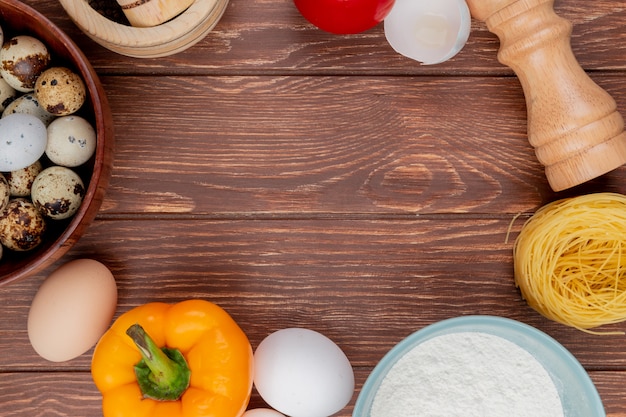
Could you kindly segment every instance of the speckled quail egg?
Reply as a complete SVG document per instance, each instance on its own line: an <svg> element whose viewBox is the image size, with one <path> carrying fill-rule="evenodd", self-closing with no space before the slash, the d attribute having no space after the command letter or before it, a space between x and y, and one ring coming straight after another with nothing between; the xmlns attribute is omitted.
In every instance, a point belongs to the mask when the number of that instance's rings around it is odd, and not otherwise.
<svg viewBox="0 0 626 417"><path fill-rule="evenodd" d="M35 205L45 217L57 220L66 219L74 215L79 208L85 195L85 187L82 180L79 175L69 168L58 166L53 166L43 170L36 178L31 189L31 196L32 200Z"/></svg>
<svg viewBox="0 0 626 417"><path fill-rule="evenodd" d="M18 97L7 105L2 114L2 118L10 114L19 113L32 115L38 118L47 126L56 118L56 116L46 111L39 103L33 93L28 93Z"/></svg>
<svg viewBox="0 0 626 417"><path fill-rule="evenodd" d="M0 76L0 111L4 111L8 105L15 100L17 95L17 91L11 86L2 78Z"/></svg>
<svg viewBox="0 0 626 417"><path fill-rule="evenodd" d="M48 134L48 139L45 153L50 160L55 164L70 167L76 167L83 164L89 160L95 151L96 145L96 134L95 130L87 120L79 116L73 115L62 116L53 121L47 128Z"/></svg>
<svg viewBox="0 0 626 417"><path fill-rule="evenodd" d="M13 37L5 42L0 50L0 75L15 89L22 92L30 92L34 90L36 81L42 72L49 67L51 58L50 54L45 44L36 38L26 35L19 35Z"/></svg>
<svg viewBox="0 0 626 417"><path fill-rule="evenodd" d="M64 67L53 67L46 70L38 77L35 87L35 94L41 106L50 113L59 116L69 115L77 111L83 104L86 98L86 89L82 78L71 70Z"/></svg>
<svg viewBox="0 0 626 417"><path fill-rule="evenodd" d="M0 243L9 249L17 251L27 251L35 248L42 242L43 236L46 229L46 223L44 218L35 205L28 200L23 198L16 198L10 200L5 210L0 215Z"/></svg>
<svg viewBox="0 0 626 417"><path fill-rule="evenodd" d="M0 213L7 206L9 201L10 195L10 188L9 184L7 180L3 174L0 174Z"/></svg>
<svg viewBox="0 0 626 417"><path fill-rule="evenodd" d="M47 129L43 122L33 115L15 113L0 119L0 172L6 172L18 170L28 166L35 162L44 154L47 143Z"/></svg>
<svg viewBox="0 0 626 417"><path fill-rule="evenodd" d="M13 197L30 197L32 185L37 175L43 170L42 164L39 160L34 163L22 169L10 172L4 174L9 186L10 194Z"/></svg>

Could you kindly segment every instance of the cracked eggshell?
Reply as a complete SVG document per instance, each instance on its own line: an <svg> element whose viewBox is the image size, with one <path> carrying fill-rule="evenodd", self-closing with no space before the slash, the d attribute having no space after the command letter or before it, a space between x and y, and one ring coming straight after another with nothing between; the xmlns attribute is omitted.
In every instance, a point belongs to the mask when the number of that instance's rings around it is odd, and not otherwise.
<svg viewBox="0 0 626 417"><path fill-rule="evenodd" d="M16 198L10 200L7 206L0 216L0 243L9 249L16 251L27 251L36 248L42 241L44 233L46 229L46 223L44 217L33 203L23 198Z"/></svg>
<svg viewBox="0 0 626 417"><path fill-rule="evenodd" d="M0 171L3 172L15 171L26 167L32 164L36 161L44 154L47 143L47 132L46 127L43 122L34 116L26 114L20 114L16 113L7 116L0 119Z"/></svg>
<svg viewBox="0 0 626 417"><path fill-rule="evenodd" d="M82 78L71 70L64 67L53 67L44 71L38 78L35 85L35 95L41 106L49 113L59 116L63 116L75 113L84 104L86 97L86 89Z"/></svg>
<svg viewBox="0 0 626 417"><path fill-rule="evenodd" d="M48 158L55 164L70 167L76 167L81 165L88 161L95 152L96 144L96 132L90 123L84 118L74 115L60 117L53 121L47 128L48 136L47 146L45 152Z"/></svg>
<svg viewBox="0 0 626 417"><path fill-rule="evenodd" d="M39 39L26 35L18 35L6 41L0 50L0 75L15 89L22 92L30 92L34 90L35 84L37 79L44 70L48 68L51 58L50 54L46 46Z"/></svg>
<svg viewBox="0 0 626 417"><path fill-rule="evenodd" d="M41 162L39 160L34 163L22 169L6 173L5 176L9 187L11 197L30 197L32 185L36 177L43 169Z"/></svg>
<svg viewBox="0 0 626 417"><path fill-rule="evenodd" d="M407 57L427 65L437 64L452 58L463 48L469 37L471 28L471 17L468 5L465 0L396 0L391 11L384 20L384 30L387 41L395 51Z"/></svg>
<svg viewBox="0 0 626 417"><path fill-rule="evenodd" d="M27 93L17 98L7 105L2 114L2 118L12 114L17 113L33 115L38 118L47 126L56 118L56 116L46 111L39 103L33 93Z"/></svg>
<svg viewBox="0 0 626 417"><path fill-rule="evenodd" d="M69 168L58 166L53 166L43 170L36 178L31 189L31 197L34 204L41 212L46 217L57 220L66 219L74 215L79 208L82 202L86 192L82 179L75 172Z"/></svg>

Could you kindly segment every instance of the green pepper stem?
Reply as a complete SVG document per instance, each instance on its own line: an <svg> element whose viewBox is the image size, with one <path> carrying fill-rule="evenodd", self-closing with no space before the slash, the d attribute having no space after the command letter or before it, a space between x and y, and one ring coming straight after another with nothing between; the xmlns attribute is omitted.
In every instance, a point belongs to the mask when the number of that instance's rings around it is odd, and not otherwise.
<svg viewBox="0 0 626 417"><path fill-rule="evenodd" d="M134 324L127 330L127 334L134 342L142 356L142 360L135 365L135 372L139 386L144 397L164 401L179 399L188 387L191 373L184 357L178 349L159 348L153 340L139 324Z"/></svg>

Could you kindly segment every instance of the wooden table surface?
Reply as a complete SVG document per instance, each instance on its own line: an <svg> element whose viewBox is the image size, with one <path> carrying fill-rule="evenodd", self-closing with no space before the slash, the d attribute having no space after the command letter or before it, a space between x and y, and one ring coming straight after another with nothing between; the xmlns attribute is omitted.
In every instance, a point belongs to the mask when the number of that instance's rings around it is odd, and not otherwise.
<svg viewBox="0 0 626 417"><path fill-rule="evenodd" d="M100 260L114 272L120 293L116 316L149 300L175 302L190 298L204 298L223 306L247 333L254 348L271 332L288 327L306 327L327 335L343 349L355 369L356 387L352 401L336 416L349 417L363 382L384 354L407 335L437 321L457 316L481 314L512 318L531 325L553 336L576 356L590 374L611 417L626 416L626 339L622 336L593 336L547 320L526 305L513 282L512 244L523 223L536 209L558 198L600 191L626 192L626 167L575 188L557 193L550 189L526 137L526 108L520 84L512 71L496 61L499 40L476 20L467 46L455 59L437 66L421 66L395 53L385 41L382 25L357 36L336 36L317 30L301 17L290 0L232 0L217 27L197 45L172 57L153 59L131 59L101 48L77 29L56 1L26 0L60 26L77 42L95 67L108 94L117 134L111 185L98 217L82 239L59 263L37 275L0 288L0 416L101 416L100 396L89 375L91 351L67 363L51 363L39 358L30 345L25 327L30 304L42 280L64 261L84 257ZM622 0L556 0L555 11L574 23L571 48L590 77L616 99L620 113L626 114L626 3ZM255 392L250 407L264 404ZM625 323L606 327L626 331Z"/></svg>

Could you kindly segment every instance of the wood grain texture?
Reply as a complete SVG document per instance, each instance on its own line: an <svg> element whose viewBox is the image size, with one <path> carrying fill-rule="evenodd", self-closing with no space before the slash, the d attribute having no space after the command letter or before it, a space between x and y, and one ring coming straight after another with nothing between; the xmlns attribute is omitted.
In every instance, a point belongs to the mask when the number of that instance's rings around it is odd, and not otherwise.
<svg viewBox="0 0 626 417"><path fill-rule="evenodd" d="M58 383L58 377L44 373L34 373L30 374L12 373L3 374L0 385L5 400L0 406L0 412L7 417L21 417L25 415L32 417L43 417L52 415L69 416L98 416L100 412L100 396L86 373L62 372L63 385ZM623 392L615 389L617 385L626 383L626 378L616 378L615 373L599 372L592 372L591 376L599 392L605 400L605 405L608 409L606 417L626 417L626 408L623 404ZM349 405L333 417L350 417L356 399L354 396ZM250 402L250 407L263 407L267 406L255 391ZM357 368L355 374L359 380L364 380L370 370Z"/></svg>
<svg viewBox="0 0 626 417"><path fill-rule="evenodd" d="M430 213L434 212L513 213L529 211L555 197L526 137L526 113L520 85L514 78L468 77L451 78L290 76L176 77L159 78L159 83L134 77L104 77L116 125L125 127L117 130L115 169L103 212L160 212L228 215L243 210L249 213ZM599 190L625 191L623 167L590 184L569 191L564 195ZM620 110L626 110L626 88L620 75L594 77L622 103ZM132 102L146 102L150 106L131 106Z"/></svg>
<svg viewBox="0 0 626 417"><path fill-rule="evenodd" d="M81 46L101 77L111 105L116 138L112 177L101 210L85 235L63 259L41 273L0 290L0 416L101 416L100 397L89 377L91 351L67 363L50 363L38 357L29 344L26 325L31 300L47 274L67 260L86 257L100 260L112 269L120 289L116 317L134 306L151 301L174 302L198 296L218 303L234 316L256 347L270 332L295 325L324 332L344 350L354 366L357 382L353 400L336 417L349 417L359 391L369 373L386 352L407 335L437 321L461 315L490 314L521 320L553 336L576 356L595 381L609 417L625 417L626 350L621 336L592 336L545 319L527 306L513 283L512 244L523 223L537 208L558 198L600 191L626 192L626 168L562 193L552 192L526 138L526 109L521 85L512 72L496 61L499 40L475 20L468 45L455 59L438 66L422 67L393 53L385 42L382 26L355 36L334 36L315 29L302 18L289 0L231 0L223 18L210 35L188 51L163 59L134 59L117 55L93 43L73 25L57 1L26 0L57 23ZM556 1L556 12L573 22L572 50L592 79L615 98L620 112L626 113L626 8L621 0ZM251 406L264 405L255 392ZM610 328L626 330L623 323Z"/></svg>
<svg viewBox="0 0 626 417"><path fill-rule="evenodd" d="M360 35L338 36L319 31L301 17L291 0L231 0L223 17L211 33L191 49L170 57L144 60L125 57L111 53L83 35L64 12L57 1L25 0L31 5L49 17L75 39L100 73L125 74L248 74L269 73L292 74L415 74L419 75L434 74L460 75L474 72L497 75L513 73L497 61L496 55L499 45L496 36L488 32L483 23L474 20L469 41L464 49L454 60L435 66L422 66L395 53L385 41L382 24ZM582 66L589 70L624 70L626 66L626 34L622 27L626 16L626 7L618 0L595 0L591 3L580 0L571 1L556 0L555 12L574 23L572 47Z"/></svg>
<svg viewBox="0 0 626 417"><path fill-rule="evenodd" d="M0 404L0 412L7 417L20 417L26 414L32 417L41 417L51 415L84 416L99 415L100 405L100 398L99 394L91 382L89 376L83 373L63 372L62 377L65 384L59 385L56 377L43 373L35 373L27 375L16 373L6 373L0 383L0 387L7 401ZM623 405L622 392L616 391L613 387L617 385L626 383L624 378L616 379L614 373L600 372L592 372L591 376L599 392L605 399L605 404L608 408L607 417L625 417L626 409ZM249 407L265 407L266 405L256 392L253 393ZM353 398L349 405L334 417L350 417L356 398ZM369 369L356 369L356 374L359 380L366 378ZM75 406L80 403L80 407Z"/></svg>

